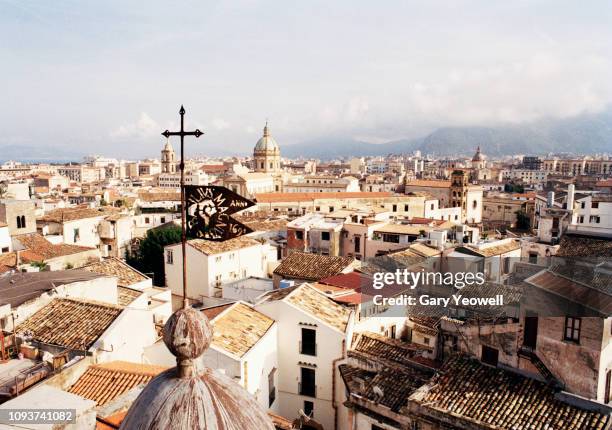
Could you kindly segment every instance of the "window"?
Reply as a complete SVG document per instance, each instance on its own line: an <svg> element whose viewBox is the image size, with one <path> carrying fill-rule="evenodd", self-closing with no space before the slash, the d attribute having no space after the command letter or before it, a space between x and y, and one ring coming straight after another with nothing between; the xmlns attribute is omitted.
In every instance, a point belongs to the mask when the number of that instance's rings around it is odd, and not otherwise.
<svg viewBox="0 0 612 430"><path fill-rule="evenodd" d="M316 397L316 380L315 369L303 367L301 367L300 373L301 379L300 377L299 389L298 391L300 395L312 397Z"/></svg>
<svg viewBox="0 0 612 430"><path fill-rule="evenodd" d="M167 250L166 253L166 263L172 265L173 263L173 251L171 250Z"/></svg>
<svg viewBox="0 0 612 430"><path fill-rule="evenodd" d="M594 210L595 209L599 208L599 202L595 201L593 201L591 206Z"/></svg>
<svg viewBox="0 0 612 430"><path fill-rule="evenodd" d="M478 204L477 200L474 200L473 203L473 207L475 210L478 206Z"/></svg>
<svg viewBox="0 0 612 430"><path fill-rule="evenodd" d="M221 278L222 278L220 274L215 276L215 286L220 286L221 284Z"/></svg>
<svg viewBox="0 0 612 430"><path fill-rule="evenodd" d="M391 327L390 336L392 339L396 339L396 326L394 325L392 326Z"/></svg>
<svg viewBox="0 0 612 430"><path fill-rule="evenodd" d="M581 322L581 318L570 317L566 317L565 322L564 340L572 342L579 343L580 339Z"/></svg>
<svg viewBox="0 0 612 430"><path fill-rule="evenodd" d="M536 253L529 253L529 263L533 264L537 264L538 254Z"/></svg>
<svg viewBox="0 0 612 430"><path fill-rule="evenodd" d="M410 205L406 204L404 206L404 211L407 212L409 211L409 206Z"/></svg>
<svg viewBox="0 0 612 430"><path fill-rule="evenodd" d="M395 204L392 205L392 210L393 212L397 212L397 205Z"/></svg>
<svg viewBox="0 0 612 430"><path fill-rule="evenodd" d="M590 223L598 223L596 224L600 223L600 217L598 216L590 216Z"/></svg>
<svg viewBox="0 0 612 430"><path fill-rule="evenodd" d="M270 372L268 376L268 383L269 403L269 407L271 407L275 401L276 395L275 380L275 376L276 368L273 368Z"/></svg>
<svg viewBox="0 0 612 430"><path fill-rule="evenodd" d="M6 253L9 252L9 247L3 247L1 251L2 253Z"/></svg>
<svg viewBox="0 0 612 430"><path fill-rule="evenodd" d="M145 224L149 224L150 223L150 219L149 217L145 217Z"/></svg>
<svg viewBox="0 0 612 430"><path fill-rule="evenodd" d="M499 351L497 349L489 347L490 346L483 345L482 348L482 354L481 359L483 363L488 364L492 366L497 366L498 362L499 355Z"/></svg>
<svg viewBox="0 0 612 430"><path fill-rule="evenodd" d="M610 402L610 395L611 387L612 371L607 369L605 383L604 403L606 403L606 404Z"/></svg>
<svg viewBox="0 0 612 430"><path fill-rule="evenodd" d="M73 242L78 242L76 241L80 240L80 230L79 228L75 228L73 232Z"/></svg>
<svg viewBox="0 0 612 430"><path fill-rule="evenodd" d="M315 209L315 211L319 212L321 210L320 206L316 206Z"/></svg>
<svg viewBox="0 0 612 430"><path fill-rule="evenodd" d="M160 220L160 221L162 224L166 222L166 218L165 217L161 217Z"/></svg>
<svg viewBox="0 0 612 430"><path fill-rule="evenodd" d="M394 243L398 243L400 242L400 238L398 234L390 234L384 233L382 236L384 242Z"/></svg>
<svg viewBox="0 0 612 430"><path fill-rule="evenodd" d="M361 249L360 242L361 236L355 236L354 239L354 252L356 253L360 253L360 247Z"/></svg>
<svg viewBox="0 0 612 430"><path fill-rule="evenodd" d="M330 213L334 212L334 207L332 206L329 207L329 211Z"/></svg>
<svg viewBox="0 0 612 430"><path fill-rule="evenodd" d="M306 328L302 328L301 330L300 353L307 355L316 356L317 352L316 335L316 330Z"/></svg>
<svg viewBox="0 0 612 430"><path fill-rule="evenodd" d="M313 418L314 408L314 403L311 401L304 401L304 413L311 418Z"/></svg>
<svg viewBox="0 0 612 430"><path fill-rule="evenodd" d="M303 240L304 238L304 236L303 231L295 231L295 238L298 240Z"/></svg>
<svg viewBox="0 0 612 430"><path fill-rule="evenodd" d="M330 232L329 232L323 231L325 232L321 232L321 240L324 241L329 241L330 239Z"/></svg>

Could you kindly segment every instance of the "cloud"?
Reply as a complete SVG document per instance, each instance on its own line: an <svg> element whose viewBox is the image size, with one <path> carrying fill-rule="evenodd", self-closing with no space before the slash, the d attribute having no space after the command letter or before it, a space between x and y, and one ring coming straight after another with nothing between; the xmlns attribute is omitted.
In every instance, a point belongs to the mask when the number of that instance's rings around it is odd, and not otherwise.
<svg viewBox="0 0 612 430"><path fill-rule="evenodd" d="M221 118L214 118L212 121L212 127L217 130L224 130L230 127L230 123L227 121Z"/></svg>
<svg viewBox="0 0 612 430"><path fill-rule="evenodd" d="M110 132L110 137L118 139L137 138L147 138L161 134L161 126L145 112L142 112L139 118L136 122L122 125Z"/></svg>

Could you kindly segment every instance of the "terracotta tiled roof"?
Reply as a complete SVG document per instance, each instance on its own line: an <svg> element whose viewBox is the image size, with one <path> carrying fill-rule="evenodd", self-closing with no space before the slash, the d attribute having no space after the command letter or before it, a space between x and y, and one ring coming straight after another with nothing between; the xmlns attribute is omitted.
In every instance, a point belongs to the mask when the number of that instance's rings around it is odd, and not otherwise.
<svg viewBox="0 0 612 430"><path fill-rule="evenodd" d="M242 236L222 242L216 242L199 239L193 239L188 241L189 245L206 255L213 255L259 245L261 243L249 237Z"/></svg>
<svg viewBox="0 0 612 430"><path fill-rule="evenodd" d="M86 371L68 391L72 393L96 402L98 406L105 405L133 388L141 384L146 384L154 377L166 369L166 367L120 361L114 361L112 362L90 366Z"/></svg>
<svg viewBox="0 0 612 430"><path fill-rule="evenodd" d="M429 390L415 395L411 400L418 402L424 408L451 415L454 419L502 430L521 429L539 430L552 429L575 430L596 430L604 429L610 420L610 416L594 411L585 410L556 400L553 389L541 382L507 371L483 365L477 361L464 358L454 358L445 365L442 373L431 381Z"/></svg>
<svg viewBox="0 0 612 430"><path fill-rule="evenodd" d="M412 180L406 184L407 187L414 186L420 187L443 188L451 188L451 180Z"/></svg>
<svg viewBox="0 0 612 430"><path fill-rule="evenodd" d="M561 239L559 248L555 255L562 257L606 258L612 258L612 239L606 238L597 238L564 234Z"/></svg>
<svg viewBox="0 0 612 430"><path fill-rule="evenodd" d="M300 201L311 201L323 199L327 199L370 198L378 198L391 197L393 194L389 192L326 192L318 193L312 192L310 193L263 193L255 195L255 200L259 203L267 203L291 201L291 202Z"/></svg>
<svg viewBox="0 0 612 430"><path fill-rule="evenodd" d="M280 263L273 273L282 277L315 281L335 275L342 272L355 262L353 258L334 256L330 256L299 252L293 252Z"/></svg>
<svg viewBox="0 0 612 430"><path fill-rule="evenodd" d="M321 292L317 290L307 283L302 285L271 291L262 296L258 304L274 301L284 301L293 305L316 318L343 332L346 330L351 311L343 306L338 304Z"/></svg>
<svg viewBox="0 0 612 430"><path fill-rule="evenodd" d="M424 346L393 339L374 333L369 332L359 333L354 341L350 351L351 355L358 354L366 354L372 357L405 366L412 366L414 363L414 357L418 356L429 349ZM431 367L438 367L439 364L432 361Z"/></svg>
<svg viewBox="0 0 612 430"><path fill-rule="evenodd" d="M410 246L411 250L420 254L426 257L432 257L441 255L441 251L435 248L433 248L425 244L419 243L415 243Z"/></svg>
<svg viewBox="0 0 612 430"><path fill-rule="evenodd" d="M366 285L366 281L369 279L366 275L358 272L351 272L349 273L336 275L322 279L318 282L325 284L343 288L350 289L357 291L361 291L362 285ZM369 285L371 281L367 283Z"/></svg>
<svg viewBox="0 0 612 430"><path fill-rule="evenodd" d="M117 412L107 417L103 417L97 416L96 419L96 425L95 430L115 430L119 429L122 422L125 418L127 414L128 410Z"/></svg>
<svg viewBox="0 0 612 430"><path fill-rule="evenodd" d="M466 250L471 253L486 257L494 256L517 250L521 248L520 241L516 240L513 240L508 243L498 245L494 245L482 248L478 248L470 246L456 248L459 249Z"/></svg>
<svg viewBox="0 0 612 430"><path fill-rule="evenodd" d="M27 249L19 254L24 262L43 261L64 256L95 250L96 249L87 247L69 244L53 244L47 240L39 233L32 233L17 236L14 238L18 241Z"/></svg>
<svg viewBox="0 0 612 430"><path fill-rule="evenodd" d="M147 202L175 201L180 202L181 198L180 193L176 192L142 192L138 195L140 200Z"/></svg>
<svg viewBox="0 0 612 430"><path fill-rule="evenodd" d="M222 349L236 356L241 357L245 355L267 332L274 323L274 320L249 306L243 303L236 303L223 312L217 315L212 321L214 327L213 336L213 345L218 348Z"/></svg>
<svg viewBox="0 0 612 430"><path fill-rule="evenodd" d="M292 304L341 331L345 332L350 315L350 311L335 302L307 284L304 284L286 298L286 301Z"/></svg>
<svg viewBox="0 0 612 430"><path fill-rule="evenodd" d="M612 315L612 293L607 293L599 289L593 288L548 270L539 273L527 279L526 282L553 294L564 298L573 303L579 304L596 311L607 317Z"/></svg>
<svg viewBox="0 0 612 430"><path fill-rule="evenodd" d="M6 253L0 254L0 273L7 272L16 268L17 260L17 256L15 252Z"/></svg>
<svg viewBox="0 0 612 430"><path fill-rule="evenodd" d="M85 208L80 207L76 208L60 208L52 210L47 213L42 217L37 220L47 222L61 223L90 218L103 217L107 216L117 211L117 209L107 208Z"/></svg>
<svg viewBox="0 0 612 430"><path fill-rule="evenodd" d="M202 309L201 310L206 316L209 320L213 319L218 315L234 304L232 303L227 303L229 304L224 304L210 307Z"/></svg>
<svg viewBox="0 0 612 430"><path fill-rule="evenodd" d="M17 327L17 332L22 334L26 332L32 335L33 339L43 343L56 345L78 350L88 350L119 315L123 311L121 307L85 300L65 299L55 299L38 311Z"/></svg>
<svg viewBox="0 0 612 430"><path fill-rule="evenodd" d="M115 276L118 280L117 285L125 287L136 284L149 278L147 277L126 263L119 259L112 257L83 267L84 269L91 272L109 276Z"/></svg>
<svg viewBox="0 0 612 430"><path fill-rule="evenodd" d="M132 302L144 293L141 291L121 286L117 286L118 298L118 304L121 306L129 306Z"/></svg>

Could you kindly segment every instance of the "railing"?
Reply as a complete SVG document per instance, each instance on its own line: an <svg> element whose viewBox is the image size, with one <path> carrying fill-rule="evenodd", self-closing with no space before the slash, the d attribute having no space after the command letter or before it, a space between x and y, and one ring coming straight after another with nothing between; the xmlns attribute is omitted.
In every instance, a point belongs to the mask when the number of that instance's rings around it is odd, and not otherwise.
<svg viewBox="0 0 612 430"><path fill-rule="evenodd" d="M548 368L533 349L529 347L523 346L518 349L518 355L528 359L536 368L541 375L546 381L550 385L559 388L563 388L563 384Z"/></svg>

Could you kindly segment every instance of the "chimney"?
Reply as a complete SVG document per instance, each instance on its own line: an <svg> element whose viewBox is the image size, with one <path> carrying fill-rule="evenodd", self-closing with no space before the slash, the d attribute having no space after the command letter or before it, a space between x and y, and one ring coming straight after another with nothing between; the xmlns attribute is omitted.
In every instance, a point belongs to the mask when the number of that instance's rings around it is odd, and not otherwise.
<svg viewBox="0 0 612 430"><path fill-rule="evenodd" d="M566 208L571 211L574 209L575 186L574 184L569 184L568 186L566 204Z"/></svg>
<svg viewBox="0 0 612 430"><path fill-rule="evenodd" d="M553 191L549 191L551 192L548 192L547 201L547 206L548 208L552 208L554 205L555 194Z"/></svg>

